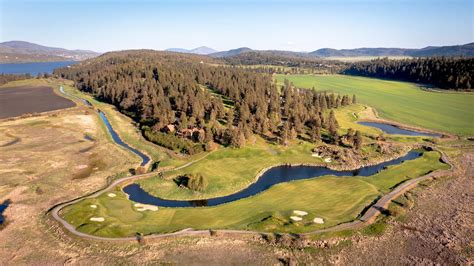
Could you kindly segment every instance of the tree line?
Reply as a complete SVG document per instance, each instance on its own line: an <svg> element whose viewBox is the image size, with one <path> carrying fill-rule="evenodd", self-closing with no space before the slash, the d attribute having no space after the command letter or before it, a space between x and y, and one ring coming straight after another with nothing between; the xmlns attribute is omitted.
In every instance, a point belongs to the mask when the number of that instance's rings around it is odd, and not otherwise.
<svg viewBox="0 0 474 266"><path fill-rule="evenodd" d="M14 74L0 74L0 85L2 85L12 81L20 80L29 79L32 77L30 74L24 74L20 75Z"/></svg>
<svg viewBox="0 0 474 266"><path fill-rule="evenodd" d="M274 139L283 144L298 137L312 141L323 139L338 144L337 127L339 126L332 110L353 103L353 97L317 92L313 90L296 88L286 80L280 89L270 75L259 73L238 67L217 65L208 57L143 50L109 53L70 67L56 70L54 74L74 81L78 89L91 93L100 99L114 105L122 112L139 122L145 137L154 142L171 149L191 154L210 148L210 143L214 142L241 148L253 134Z"/></svg>
<svg viewBox="0 0 474 266"><path fill-rule="evenodd" d="M267 51L252 51L250 52L242 53L234 56L226 57L222 59L226 64L240 66L253 66L249 69L263 73L267 73L271 74L275 73L280 74L335 74L347 68L348 64L344 62L311 57L303 55L297 55L297 53L287 52L287 55L282 51L277 52Z"/></svg>
<svg viewBox="0 0 474 266"><path fill-rule="evenodd" d="M341 73L355 75L390 79L421 83L432 85L442 89L467 90L471 90L473 87L474 58L432 57L434 58L421 58L398 60L390 60L387 58L378 59L367 62L363 62L355 63Z"/></svg>

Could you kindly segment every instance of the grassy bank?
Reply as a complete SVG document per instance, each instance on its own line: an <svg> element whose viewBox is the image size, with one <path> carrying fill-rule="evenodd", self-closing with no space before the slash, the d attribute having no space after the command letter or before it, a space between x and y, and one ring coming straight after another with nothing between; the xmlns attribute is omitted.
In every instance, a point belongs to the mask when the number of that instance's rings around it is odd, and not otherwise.
<svg viewBox="0 0 474 266"><path fill-rule="evenodd" d="M223 148L214 152L203 159L187 167L180 170L167 172L164 179L157 177L148 178L137 182L147 191L162 198L179 199L193 199L206 198L227 195L233 193L242 189L255 181L255 177L261 169L277 164L294 163L321 163L323 159L311 157L311 150L314 146L313 144L306 142L297 143L296 141L289 146L285 146L268 143L258 137L256 143L239 149L231 148ZM206 190L199 193L186 189L179 189L172 178L184 174L203 174L207 179L209 184Z"/></svg>
<svg viewBox="0 0 474 266"><path fill-rule="evenodd" d="M172 152L151 143L144 139L139 129L130 118L118 112L114 106L97 100L89 94L83 93L72 87L67 85L63 86L67 92L87 100L92 103L94 107L98 108L105 113L113 128L117 132L121 139L133 147L151 156L152 160L156 162L159 161L161 167L179 165L185 163L187 159L193 159L191 158L180 158L172 155Z"/></svg>
<svg viewBox="0 0 474 266"><path fill-rule="evenodd" d="M276 75L277 82L283 82L284 79L288 79L298 87L313 88L317 90L325 90L343 94L356 94L358 102L372 106L377 110L381 117L403 123L430 129L437 130L463 135L474 135L474 128L473 124L474 118L474 93L429 92L421 90L417 85L410 83L341 75Z"/></svg>

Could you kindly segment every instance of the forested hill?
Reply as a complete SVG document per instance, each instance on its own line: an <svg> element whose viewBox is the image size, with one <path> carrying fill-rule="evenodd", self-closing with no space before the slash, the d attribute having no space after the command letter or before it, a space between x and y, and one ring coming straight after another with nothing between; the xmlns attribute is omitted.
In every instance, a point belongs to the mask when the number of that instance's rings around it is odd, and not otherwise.
<svg viewBox="0 0 474 266"><path fill-rule="evenodd" d="M324 48L309 53L309 55L319 57L348 57L371 56L379 56L383 57L388 56L397 56L420 57L448 56L453 57L457 57L461 56L470 57L474 57L474 42L462 45L444 46L430 46L418 49L394 48L373 48L339 49Z"/></svg>
<svg viewBox="0 0 474 266"><path fill-rule="evenodd" d="M474 43L467 43L469 44L446 46L428 46L420 49L400 48L366 48L344 49L323 48L310 52L298 52L279 50L255 50L245 47L209 54L211 57L222 58L232 57L248 53L286 57L299 58L303 57L308 58L320 58L343 57L388 57L393 56L416 57L432 57L436 56L457 57L463 56L466 57L474 57Z"/></svg>
<svg viewBox="0 0 474 266"><path fill-rule="evenodd" d="M474 65L474 58L455 58L436 57L432 58L423 58L400 60L379 59L368 62L362 62L353 64L347 69L342 72L345 74L356 75L407 81L432 85L438 88L446 89L469 90L473 89Z"/></svg>
<svg viewBox="0 0 474 266"><path fill-rule="evenodd" d="M193 153L208 147L213 142L240 147L254 134L275 138L284 143L289 139L300 137L315 141L320 138L323 132L328 141L337 142L337 122L333 113L325 110L351 104L352 97L319 93L312 90L296 89L287 82L280 94L270 75L256 73L237 67L217 66L213 58L195 55L142 50L109 53L67 68L56 70L55 74L75 81L76 87L115 105L122 112L130 116L140 123L144 134L148 139L166 147L188 153Z"/></svg>
<svg viewBox="0 0 474 266"><path fill-rule="evenodd" d="M85 50L69 50L61 48L49 47L22 41L10 41L0 43L0 63L36 62L57 61L66 61L70 60L79 61L95 57L99 55L99 53Z"/></svg>

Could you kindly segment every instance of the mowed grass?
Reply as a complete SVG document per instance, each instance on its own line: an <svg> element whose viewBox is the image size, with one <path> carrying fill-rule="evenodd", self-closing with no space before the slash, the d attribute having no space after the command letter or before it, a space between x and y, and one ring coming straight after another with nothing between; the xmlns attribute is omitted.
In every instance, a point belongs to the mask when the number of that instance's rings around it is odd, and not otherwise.
<svg viewBox="0 0 474 266"><path fill-rule="evenodd" d="M270 232L282 232L301 233L329 227L356 219L363 209L379 196L402 181L446 166L439 161L441 155L437 152L425 152L423 157L391 167L375 175L368 177L340 177L328 176L279 184L252 197L213 207L183 208L161 208L157 211L138 212L132 202L128 200L125 194L118 189L114 192L118 196L111 198L105 194L97 198L84 200L63 210L62 215L68 222L77 227L80 231L96 235L110 237L133 236L138 232L146 234L173 232L187 228L202 229L228 229L251 230ZM290 218L295 210L300 210L308 212L301 222L293 222ZM316 216L324 219L325 223L321 225L311 222ZM90 217L102 217L106 220L102 222L90 221ZM98 208L92 208L93 203Z"/></svg>
<svg viewBox="0 0 474 266"><path fill-rule="evenodd" d="M149 178L137 181L143 189L154 195L162 198L175 199L197 199L208 198L226 195L236 192L246 187L255 181L257 175L262 169L279 164L283 164L290 163L294 164L301 163L321 163L322 159L311 156L314 144L302 141L295 141L289 146L285 146L269 143L258 137L257 136L255 144L249 144L242 148L237 149L233 148L222 148L210 154L203 159L187 167L180 170L167 172L164 179L156 177ZM209 185L203 192L196 192L186 189L178 189L176 183L171 179L184 174L202 174L207 178Z"/></svg>
<svg viewBox="0 0 474 266"><path fill-rule="evenodd" d="M365 104L375 107L381 117L402 123L430 129L462 135L474 135L474 93L432 92L423 91L416 84L410 83L341 75L276 75L277 82L281 83L286 79L294 83L296 87L313 88L323 91L330 91L343 94L356 94L359 103Z"/></svg>

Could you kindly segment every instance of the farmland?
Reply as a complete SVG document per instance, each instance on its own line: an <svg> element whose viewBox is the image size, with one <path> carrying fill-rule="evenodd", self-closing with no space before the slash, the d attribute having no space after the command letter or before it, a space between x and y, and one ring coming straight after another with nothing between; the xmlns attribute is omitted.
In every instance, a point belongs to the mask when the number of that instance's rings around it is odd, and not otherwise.
<svg viewBox="0 0 474 266"><path fill-rule="evenodd" d="M75 105L72 101L56 95L51 87L43 86L18 86L16 87L5 87L0 90L0 119L5 118L12 117L39 112L49 111L71 107Z"/></svg>
<svg viewBox="0 0 474 266"><path fill-rule="evenodd" d="M431 92L425 91L415 84L402 82L390 81L360 77L337 75L277 75L276 80L281 83L286 78L298 87L313 88L317 90L334 92L344 94L355 94L359 103L367 104L375 108L381 117L387 119L410 125L461 135L474 135L474 128L473 124L474 120L474 93L436 92Z"/></svg>

